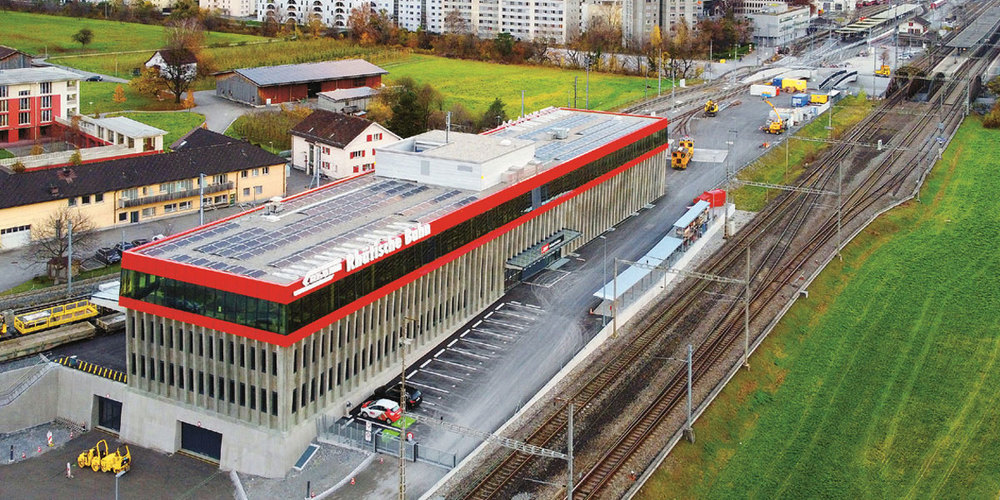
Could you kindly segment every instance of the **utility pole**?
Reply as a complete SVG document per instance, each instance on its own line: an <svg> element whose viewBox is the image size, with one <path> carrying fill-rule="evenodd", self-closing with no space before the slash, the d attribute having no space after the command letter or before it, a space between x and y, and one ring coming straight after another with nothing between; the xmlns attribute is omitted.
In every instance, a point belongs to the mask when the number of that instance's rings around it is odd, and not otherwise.
<svg viewBox="0 0 1000 500"><path fill-rule="evenodd" d="M521 89L521 117L523 118L525 115L525 103L524 105L525 97L525 90ZM449 113L449 119L450 117L450 111Z"/></svg>
<svg viewBox="0 0 1000 500"><path fill-rule="evenodd" d="M406 363L405 359L406 349L410 343L404 330L403 336L400 340L401 362L401 366L400 409L400 420L402 423L399 434L399 500L405 500L405 435L406 431L405 408L406 399L405 378ZM404 318L412 321L416 321L411 318Z"/></svg>
<svg viewBox="0 0 1000 500"><path fill-rule="evenodd" d="M72 219L68 218L67 220L68 240L67 274L67 295L72 294L72 279L73 275L72 268Z"/></svg>
<svg viewBox="0 0 1000 500"><path fill-rule="evenodd" d="M586 78L585 97L585 101L586 109L589 110L589 79L590 67L592 63L591 57L588 54L587 59Z"/></svg>
<svg viewBox="0 0 1000 500"><path fill-rule="evenodd" d="M573 108L577 108L577 92L578 80L578 76L574 76L574 80L573 99Z"/></svg>
<svg viewBox="0 0 1000 500"><path fill-rule="evenodd" d="M693 346L689 342L687 352L687 402L686 429L689 441L693 444L695 440L692 424L692 383L693 385L692 371Z"/></svg>
<svg viewBox="0 0 1000 500"><path fill-rule="evenodd" d="M657 65L658 87L658 98L661 94L662 80L662 47L659 51L658 61Z"/></svg>
<svg viewBox="0 0 1000 500"><path fill-rule="evenodd" d="M842 210L843 202L842 204L843 182L843 161L838 163L838 184L837 197L838 195L837 204L837 254L839 259L843 262L841 251L843 243L841 229L842 231Z"/></svg>
<svg viewBox="0 0 1000 500"><path fill-rule="evenodd" d="M199 177L199 225L204 225L204 196L205 174L200 172ZM313 167L318 169L318 166Z"/></svg>
<svg viewBox="0 0 1000 500"><path fill-rule="evenodd" d="M613 329L612 338L617 338L618 312L617 304L618 298L617 278L618 272L618 258L615 258L614 263L613 290L613 296L611 310L613 322Z"/></svg>
<svg viewBox="0 0 1000 500"><path fill-rule="evenodd" d="M568 466L567 493L567 500L572 500L573 496L573 489L574 485L573 480L574 471L573 456L574 448L573 437L574 433L573 429L574 405L571 401L568 405L568 433L567 437L568 447L568 460L567 458Z"/></svg>
<svg viewBox="0 0 1000 500"><path fill-rule="evenodd" d="M749 356L749 339L750 335L749 328L749 314L750 292L750 261L749 244L746 248L746 271L744 285L745 283L744 312L744 348L743 365L745 368L749 368L748 358Z"/></svg>

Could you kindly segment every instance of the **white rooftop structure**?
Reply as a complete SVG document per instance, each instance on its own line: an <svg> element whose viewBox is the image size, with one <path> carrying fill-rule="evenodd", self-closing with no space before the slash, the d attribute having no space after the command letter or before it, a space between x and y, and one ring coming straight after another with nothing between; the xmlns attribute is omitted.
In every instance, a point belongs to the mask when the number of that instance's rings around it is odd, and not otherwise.
<svg viewBox="0 0 1000 500"><path fill-rule="evenodd" d="M21 68L4 70L0 70L0 85L16 85L30 83L60 81L67 81L80 80L82 75L59 68L53 67L39 67L37 68Z"/></svg>

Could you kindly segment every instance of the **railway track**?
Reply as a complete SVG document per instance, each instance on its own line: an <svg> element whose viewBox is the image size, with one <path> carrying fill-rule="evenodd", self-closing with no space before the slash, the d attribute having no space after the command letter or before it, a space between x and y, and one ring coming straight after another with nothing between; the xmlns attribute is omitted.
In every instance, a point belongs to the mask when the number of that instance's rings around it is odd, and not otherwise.
<svg viewBox="0 0 1000 500"><path fill-rule="evenodd" d="M836 242L836 215L815 216L817 194L787 193L780 196L734 238L729 247L738 250L713 256L701 271L711 274L737 275L747 247L752 254L756 279L751 301L753 314L750 323L768 319L761 316L767 305L794 291L806 265ZM885 138L884 123L900 116L893 109L899 106L919 110L919 106L903 105L903 92L898 92L843 139L850 144L888 138L893 147L910 146L910 150L899 153L883 162L861 179L856 188L846 192L841 222L844 227L860 225L886 196L896 196L917 168L926 163L932 153L927 146L936 124L926 112L896 134ZM636 329L638 333L623 350L568 397L581 411L577 414L598 413L593 403L601 399L620 377L636 364L653 369L651 359L670 332L696 326L701 319L695 306L709 289L727 287L702 281L686 280L659 309L641 320ZM663 435L653 431L681 401L685 381L682 372L676 371L665 387L628 427L627 431L588 468L574 493L577 498L599 497L650 435ZM713 321L706 340L698 346L695 356L694 379L700 379L722 360L742 335L742 316L734 302ZM511 493L510 488L533 459L529 456L513 452L507 455L469 490L459 493L460 498L496 498ZM853 148L836 148L799 180L798 186L828 190L841 163L857 158L866 163L865 155ZM548 418L526 439L531 444L545 446L565 435L566 412L560 408L550 412ZM950 100L962 91L957 81L937 91L947 93ZM955 127L961 119L961 113L953 113L946 127ZM801 231L807 225L812 231ZM989 57L997 57L994 49Z"/></svg>

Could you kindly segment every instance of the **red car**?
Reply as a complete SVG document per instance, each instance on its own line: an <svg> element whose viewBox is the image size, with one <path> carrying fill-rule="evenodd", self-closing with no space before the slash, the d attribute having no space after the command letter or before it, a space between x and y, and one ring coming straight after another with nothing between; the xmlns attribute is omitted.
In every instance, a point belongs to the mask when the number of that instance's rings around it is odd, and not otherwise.
<svg viewBox="0 0 1000 500"><path fill-rule="evenodd" d="M402 412L398 403L388 399L379 399L365 402L361 407L359 414L360 417L381 421L387 421L393 424L400 419Z"/></svg>

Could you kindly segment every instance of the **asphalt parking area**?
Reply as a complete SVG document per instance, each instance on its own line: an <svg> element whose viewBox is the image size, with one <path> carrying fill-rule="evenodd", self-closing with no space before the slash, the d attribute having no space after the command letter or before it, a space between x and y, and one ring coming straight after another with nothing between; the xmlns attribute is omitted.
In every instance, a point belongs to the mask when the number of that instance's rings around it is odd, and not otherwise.
<svg viewBox="0 0 1000 500"><path fill-rule="evenodd" d="M478 320L470 324L457 336L407 374L407 384L418 388L423 394L423 403L412 412L422 417L455 421L461 409L477 393L466 388L475 387L486 378L485 374L521 339L530 332L531 326L545 313L539 307L514 301L505 301L495 306Z"/></svg>
<svg viewBox="0 0 1000 500"><path fill-rule="evenodd" d="M98 431L90 431L69 441L59 448L27 460L0 466L0 498L115 498L115 475L111 473L94 472L90 469L81 469L76 465L79 452L85 451L102 439L106 439L112 453L121 443L113 435ZM119 479L119 499L211 499L232 498L234 489L228 474L219 470L217 465L179 454L169 455L130 445L133 466L129 472ZM66 478L66 463L71 463L72 478Z"/></svg>

